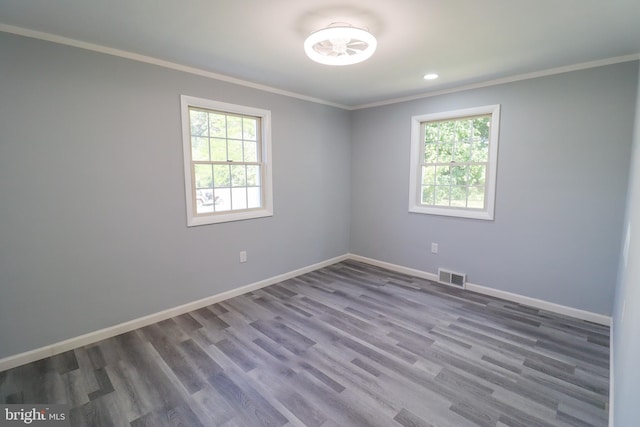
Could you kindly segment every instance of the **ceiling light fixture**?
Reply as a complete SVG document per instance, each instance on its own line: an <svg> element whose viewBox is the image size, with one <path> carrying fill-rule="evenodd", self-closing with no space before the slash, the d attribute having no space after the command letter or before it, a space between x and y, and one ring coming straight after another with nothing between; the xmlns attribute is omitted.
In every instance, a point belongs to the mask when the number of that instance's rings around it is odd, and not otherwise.
<svg viewBox="0 0 640 427"><path fill-rule="evenodd" d="M325 28L314 32L305 40L304 47L306 53L312 60L322 64L339 66L355 64L363 61L372 56L375 51L377 46L377 42L374 36L365 29L357 28L345 23L334 23Z"/></svg>
<svg viewBox="0 0 640 427"><path fill-rule="evenodd" d="M438 78L439 76L438 74L434 73L428 73L430 74L425 74L423 78L426 80L434 80Z"/></svg>

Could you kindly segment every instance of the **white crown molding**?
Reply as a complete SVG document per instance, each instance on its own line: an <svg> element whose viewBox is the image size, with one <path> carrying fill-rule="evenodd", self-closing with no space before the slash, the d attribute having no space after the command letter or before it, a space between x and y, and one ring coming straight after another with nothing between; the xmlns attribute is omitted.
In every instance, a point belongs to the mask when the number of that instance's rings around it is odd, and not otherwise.
<svg viewBox="0 0 640 427"><path fill-rule="evenodd" d="M174 70L243 86L263 91L320 104L326 105L342 109L349 110L350 107L321 99L280 89L265 85L225 75L160 59L153 57L122 50L47 33L0 23L0 31L17 35L74 47L154 65Z"/></svg>
<svg viewBox="0 0 640 427"><path fill-rule="evenodd" d="M348 106L309 96L213 72L127 51L42 32L0 23L0 31L17 35L75 47L141 62L239 85L276 94L351 111L393 104L475 89L547 76L620 63L640 60L640 53L587 62L529 73L522 74L440 90L403 97L352 106Z"/></svg>
<svg viewBox="0 0 640 427"><path fill-rule="evenodd" d="M640 53L627 55L587 62L560 67L528 73L521 74L495 79L439 90L377 102L368 103L350 107L349 110L356 110L388 105L427 98L453 93L521 81L587 69L633 61L640 60Z"/></svg>

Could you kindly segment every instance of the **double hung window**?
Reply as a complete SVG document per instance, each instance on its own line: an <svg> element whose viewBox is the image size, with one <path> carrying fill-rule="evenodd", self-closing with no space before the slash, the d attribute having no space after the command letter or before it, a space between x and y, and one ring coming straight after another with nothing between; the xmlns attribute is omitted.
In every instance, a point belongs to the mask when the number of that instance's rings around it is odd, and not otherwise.
<svg viewBox="0 0 640 427"><path fill-rule="evenodd" d="M411 171L409 212L493 220L494 208L497 160L499 118L499 105L488 106L412 117Z"/></svg>
<svg viewBox="0 0 640 427"><path fill-rule="evenodd" d="M270 136L270 111L185 96L182 96L183 145L185 169L186 204L189 226L256 218L272 215Z"/></svg>

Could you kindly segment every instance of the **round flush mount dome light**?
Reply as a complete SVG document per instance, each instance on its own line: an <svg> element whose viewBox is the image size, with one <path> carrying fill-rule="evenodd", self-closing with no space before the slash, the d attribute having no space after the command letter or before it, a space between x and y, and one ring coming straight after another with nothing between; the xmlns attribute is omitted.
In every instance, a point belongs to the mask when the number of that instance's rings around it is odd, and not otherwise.
<svg viewBox="0 0 640 427"><path fill-rule="evenodd" d="M312 33L305 41L304 46L305 51L309 58L319 63L338 66L355 64L363 61L372 56L375 51L377 46L377 42L374 36L366 30L342 23L335 23L325 28Z"/></svg>

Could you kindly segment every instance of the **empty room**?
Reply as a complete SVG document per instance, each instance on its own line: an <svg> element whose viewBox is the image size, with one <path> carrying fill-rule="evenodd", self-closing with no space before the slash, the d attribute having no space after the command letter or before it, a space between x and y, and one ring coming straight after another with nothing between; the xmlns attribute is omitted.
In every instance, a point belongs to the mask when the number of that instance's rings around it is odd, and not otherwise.
<svg viewBox="0 0 640 427"><path fill-rule="evenodd" d="M427 0L367 1L275 0L0 0L0 426L432 426L453 427L586 426L633 427L640 418L640 153L640 3L636 0L587 1Z"/></svg>

